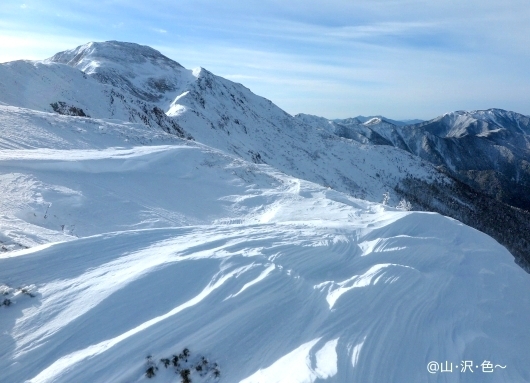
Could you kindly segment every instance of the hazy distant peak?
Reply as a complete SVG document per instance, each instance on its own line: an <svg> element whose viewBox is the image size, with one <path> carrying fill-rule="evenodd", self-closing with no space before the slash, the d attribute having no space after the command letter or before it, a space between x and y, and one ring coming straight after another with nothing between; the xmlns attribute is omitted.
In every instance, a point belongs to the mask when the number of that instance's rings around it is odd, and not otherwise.
<svg viewBox="0 0 530 383"><path fill-rule="evenodd" d="M397 126L392 121L382 117L374 117L363 123L363 125L368 126L378 125L382 124L386 124L394 126Z"/></svg>
<svg viewBox="0 0 530 383"><path fill-rule="evenodd" d="M352 117L354 118L339 119L334 121L336 122L343 125L359 125L366 121L367 120L362 120L356 117Z"/></svg>
<svg viewBox="0 0 530 383"><path fill-rule="evenodd" d="M415 119L401 120L397 120L391 119L381 115L369 116L364 116L360 115L355 117L341 120L337 120L338 123L350 125L358 121L358 124L372 125L375 124L386 123L391 124L397 126L401 126L413 124L423 122L423 120Z"/></svg>
<svg viewBox="0 0 530 383"><path fill-rule="evenodd" d="M508 130L512 132L526 135L530 135L530 117L514 112L496 108L484 110L460 111L448 112L430 121L421 124L433 134L442 137L462 137L466 135L471 135L486 136L491 132L503 130Z"/></svg>

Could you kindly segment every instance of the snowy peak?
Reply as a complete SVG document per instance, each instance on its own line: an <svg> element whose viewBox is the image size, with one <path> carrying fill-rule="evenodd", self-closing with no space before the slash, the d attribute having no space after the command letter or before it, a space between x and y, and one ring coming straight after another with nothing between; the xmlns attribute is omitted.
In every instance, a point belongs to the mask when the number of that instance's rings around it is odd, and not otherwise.
<svg viewBox="0 0 530 383"><path fill-rule="evenodd" d="M423 128L432 134L441 137L453 137L458 138L470 135L482 137L486 137L492 134L502 132L513 134L517 134L530 135L530 118L521 114L515 112L498 109L487 109L489 110L459 111L447 113L435 119L416 125Z"/></svg>
<svg viewBox="0 0 530 383"><path fill-rule="evenodd" d="M395 120L385 117L381 115L371 116L365 116L359 115L359 116L351 118L340 120L334 120L343 124L352 124L350 123L356 121L360 124L366 124L371 120L378 119L375 121L388 123L397 126L402 126L418 122L422 122L422 120L412 119L414 120Z"/></svg>
<svg viewBox="0 0 530 383"><path fill-rule="evenodd" d="M370 144L393 146L392 136L396 136L396 125L393 121L381 116L369 117L360 116L352 118L342 119L328 120L322 117L299 114L295 118L317 129L320 129L340 137L356 141L363 144Z"/></svg>
<svg viewBox="0 0 530 383"><path fill-rule="evenodd" d="M368 126L377 126L381 125L387 127L396 127L397 125L390 120L387 119L383 117L375 117L370 119L363 123L363 125Z"/></svg>
<svg viewBox="0 0 530 383"><path fill-rule="evenodd" d="M350 118L337 120L333 121L342 125L361 125L361 124L366 121L364 119L360 119L356 117L352 118Z"/></svg>
<svg viewBox="0 0 530 383"><path fill-rule="evenodd" d="M335 134L336 128L335 123L323 117L307 114L299 113L294 116L294 118L303 123L317 130L322 130L331 134Z"/></svg>
<svg viewBox="0 0 530 383"><path fill-rule="evenodd" d="M128 65L135 64L144 65L148 63L154 67L174 69L184 69L180 64L168 58L153 48L133 43L113 41L105 42L90 42L71 50L60 52L51 57L47 61L63 63L81 70L88 74L95 72L99 66L114 65L120 63Z"/></svg>
<svg viewBox="0 0 530 383"><path fill-rule="evenodd" d="M102 83L111 85L132 94L144 101L159 103L164 110L168 102L184 91L188 83L194 80L192 72L187 70L178 63L163 55L153 48L132 43L113 41L105 42L91 42L71 50L58 53L45 61L65 64L78 69Z"/></svg>
<svg viewBox="0 0 530 383"><path fill-rule="evenodd" d="M372 125L379 124L384 121L381 118L375 117L369 120L364 123L366 125Z"/></svg>

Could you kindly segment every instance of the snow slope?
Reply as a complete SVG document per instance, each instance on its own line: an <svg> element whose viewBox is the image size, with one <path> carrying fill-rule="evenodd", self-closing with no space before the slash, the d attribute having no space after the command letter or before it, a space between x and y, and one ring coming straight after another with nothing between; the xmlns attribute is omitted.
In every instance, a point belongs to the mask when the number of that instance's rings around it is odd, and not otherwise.
<svg viewBox="0 0 530 383"><path fill-rule="evenodd" d="M180 382L172 367L166 369L159 360L190 348L189 365L196 366L202 356L218 364L222 376L191 374L193 382L420 382L529 382L528 347L530 336L526 320L530 314L530 277L514 264L512 256L491 238L454 220L432 213L404 212L365 201L284 174L267 165L250 163L203 145L156 131L151 145L140 145L129 137L146 137L152 133L146 126L114 123L34 112L8 107L3 115L25 117L48 142L26 135L4 141L0 156L3 177L11 177L10 188L2 188L3 216L17 220L20 238L38 238L43 245L0 254L0 288L12 305L0 307L0 369L5 382L150 382L144 372L156 363L154 382ZM485 359L507 367L491 373L461 373L456 365L468 359L480 365ZM427 362L447 360L455 364L453 374L428 374ZM99 126L110 127L117 129L110 135L100 131ZM52 231L57 238L44 237Z"/></svg>

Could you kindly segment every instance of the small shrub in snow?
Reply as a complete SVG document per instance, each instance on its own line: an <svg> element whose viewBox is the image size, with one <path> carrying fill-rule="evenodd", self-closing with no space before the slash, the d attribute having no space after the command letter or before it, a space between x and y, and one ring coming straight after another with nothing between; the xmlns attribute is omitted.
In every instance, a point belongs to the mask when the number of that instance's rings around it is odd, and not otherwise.
<svg viewBox="0 0 530 383"><path fill-rule="evenodd" d="M401 210L408 211L412 210L412 206L410 202L404 199L402 199L396 207L397 209Z"/></svg>
<svg viewBox="0 0 530 383"><path fill-rule="evenodd" d="M383 192L383 200L382 204L385 205L387 205L390 200L390 194L389 192L385 192L384 194Z"/></svg>
<svg viewBox="0 0 530 383"><path fill-rule="evenodd" d="M160 363L163 363L165 368L169 368L168 367L170 364L171 363L169 359L167 358L163 358L159 360L162 362Z"/></svg>
<svg viewBox="0 0 530 383"><path fill-rule="evenodd" d="M31 285L14 289L6 285L0 285L0 296L4 298L0 298L0 306L5 306L7 307L11 305L16 302L16 298L22 295L30 296L28 297L33 298L36 296L33 292L36 286Z"/></svg>
<svg viewBox="0 0 530 383"><path fill-rule="evenodd" d="M156 367L152 366L151 366L147 368L146 372L146 376L149 378L151 378L155 376L156 375L155 372Z"/></svg>
<svg viewBox="0 0 530 383"><path fill-rule="evenodd" d="M190 377L189 377L191 373L190 369L184 369L180 371L180 375L182 378L182 383L191 383L191 381Z"/></svg>
<svg viewBox="0 0 530 383"><path fill-rule="evenodd" d="M152 378L156 375L156 371L159 369L153 361L151 356L147 356L146 359L147 368L145 374L147 378Z"/></svg>
<svg viewBox="0 0 530 383"><path fill-rule="evenodd" d="M208 359L203 356L198 357L193 357L191 352L188 348L184 348L181 353L172 355L171 358L162 358L158 361L167 369L171 367L180 378L180 383L192 383L192 379L195 373L197 380L196 383L209 382L213 379L217 380L220 376L220 369L217 363L210 363ZM156 377L158 369L157 365L153 360L152 356L147 357L145 376L150 379Z"/></svg>

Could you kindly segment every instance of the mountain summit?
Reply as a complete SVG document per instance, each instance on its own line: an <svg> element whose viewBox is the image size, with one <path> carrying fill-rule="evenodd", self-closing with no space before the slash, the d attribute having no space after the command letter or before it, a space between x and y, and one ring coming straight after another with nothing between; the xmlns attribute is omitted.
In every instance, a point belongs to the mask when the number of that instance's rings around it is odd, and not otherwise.
<svg viewBox="0 0 530 383"><path fill-rule="evenodd" d="M88 74L97 72L97 67L102 66L116 66L120 64L129 68L133 66L136 68L150 65L155 71L164 70L175 70L184 69L180 64L168 58L156 50L148 46L125 42L113 41L105 42L91 42L77 47L77 48L57 53L46 61L62 63L76 68Z"/></svg>
<svg viewBox="0 0 530 383"><path fill-rule="evenodd" d="M170 101L179 94L183 92L188 83L194 79L190 71L186 69L176 62L168 58L153 48L132 43L110 41L102 43L92 42L73 49L59 53L44 61L65 64L78 69L102 83L111 85L117 88L128 92L144 101L153 102ZM166 93L171 93L167 97Z"/></svg>
<svg viewBox="0 0 530 383"><path fill-rule="evenodd" d="M528 138L530 135L530 117L514 112L498 109L489 109L488 110L460 111L447 113L435 119L421 123L418 126L434 135L446 138L451 137L460 138L469 135L473 135L481 137L488 137L492 135L507 133L510 135L522 135L521 138L525 139L523 143L525 147L530 148L528 144ZM520 144L519 140L514 140L513 144ZM503 139L508 138L508 135L504 134Z"/></svg>

